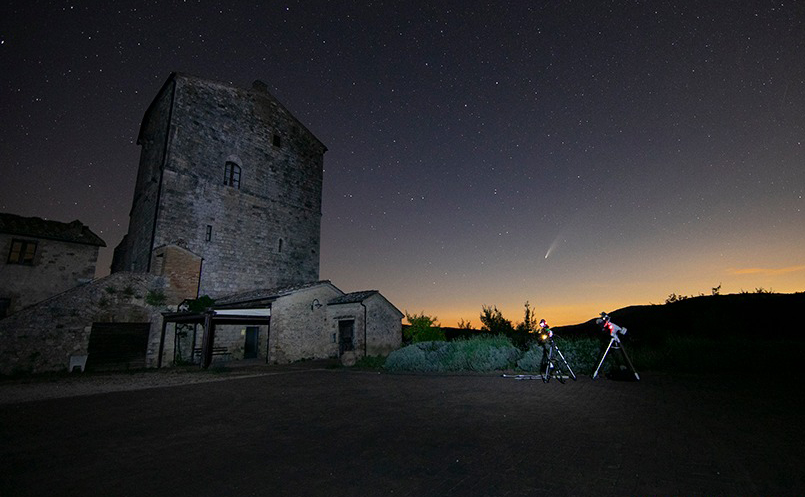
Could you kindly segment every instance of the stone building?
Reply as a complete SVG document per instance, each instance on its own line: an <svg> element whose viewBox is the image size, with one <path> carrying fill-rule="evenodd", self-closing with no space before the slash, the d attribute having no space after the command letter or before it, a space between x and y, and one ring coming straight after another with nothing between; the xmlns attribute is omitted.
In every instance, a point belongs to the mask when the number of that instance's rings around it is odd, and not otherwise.
<svg viewBox="0 0 805 497"><path fill-rule="evenodd" d="M106 246L105 242L78 220L67 223L41 219L36 217L26 217L0 212L0 249L6 258L0 269L0 318L65 291L77 285L89 282L94 278L99 248Z"/></svg>
<svg viewBox="0 0 805 497"><path fill-rule="evenodd" d="M338 356L347 361L351 360L343 357L352 350L354 357L381 355L386 355L401 346L402 328L401 319L405 315L376 290L353 292L332 298L327 303L327 315L329 330L334 340L338 342Z"/></svg>
<svg viewBox="0 0 805 497"><path fill-rule="evenodd" d="M174 329L162 328L169 361L197 361L203 352L202 364L211 361L213 352L229 359L260 358L268 362L287 362L309 357L336 357L345 352L389 351L400 344L402 314L377 292L360 293L377 312L368 314L363 300L330 302L345 295L329 282L319 282L319 260L323 156L327 148L270 94L264 84L256 81L250 90L187 75L171 74L144 115L138 140L142 150L128 233L115 251L112 270L142 272L166 277L169 302L193 292L217 301L205 314L181 312L165 316ZM264 313L257 316L251 300L241 316L233 308L245 303L238 299L259 294ZM348 335L346 322L361 329L350 336L355 346L346 350L330 339ZM330 318L331 306L338 306L340 318ZM375 340L368 337L376 332L384 336ZM311 309L308 300L319 303Z"/></svg>
<svg viewBox="0 0 805 497"><path fill-rule="evenodd" d="M181 311L165 314L164 351L163 362L201 362L205 347L209 350L208 360L259 359L268 363L285 363L303 359L341 358L346 362L354 361L358 357L387 354L400 346L403 314L376 290L345 294L329 281L319 281L277 289L263 289L246 292L221 299L204 311Z"/></svg>
<svg viewBox="0 0 805 497"><path fill-rule="evenodd" d="M138 142L142 149L127 235L116 249L112 271L153 272L154 266L161 264L160 271L172 271L169 257L159 264L157 260L159 247L178 246L199 257L199 294L215 298L254 288L275 288L318 280L324 145L268 92L265 84L256 81L252 89L246 89L174 72L167 80L146 112L139 133Z"/></svg>
<svg viewBox="0 0 805 497"><path fill-rule="evenodd" d="M0 320L0 375L72 370L74 365L92 370L127 369L140 368L158 365L161 313L165 306L153 301L153 295L162 295L166 283L162 278L149 274L120 272L70 289Z"/></svg>
<svg viewBox="0 0 805 497"><path fill-rule="evenodd" d="M349 363L357 356L383 354L401 346L401 313L376 290L346 294L328 281L319 281L319 261L323 159L326 147L276 100L259 81L247 90L175 72L169 77L145 113L138 136L141 154L127 234L115 249L111 276L72 289L0 322L0 373L72 370L76 360L90 369L152 367L191 362L207 366L214 360L256 359L269 363L283 363L309 358L341 358ZM43 254L28 256L31 245L12 235L9 260L43 261ZM64 290L93 276L98 245L92 245L92 268L64 285Z"/></svg>

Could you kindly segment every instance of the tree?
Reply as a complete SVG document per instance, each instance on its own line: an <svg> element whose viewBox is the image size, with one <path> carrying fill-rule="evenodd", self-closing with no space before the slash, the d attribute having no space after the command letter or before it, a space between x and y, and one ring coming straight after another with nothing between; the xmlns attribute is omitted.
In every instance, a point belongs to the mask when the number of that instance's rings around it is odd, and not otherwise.
<svg viewBox="0 0 805 497"><path fill-rule="evenodd" d="M475 329L472 326L470 321L465 321L462 317L458 323L457 327L460 329L465 330L471 330Z"/></svg>
<svg viewBox="0 0 805 497"><path fill-rule="evenodd" d="M482 324L481 331L495 335L502 335L507 337L511 340L513 345L524 350L528 349L530 338L530 334L522 330L516 330L511 321L504 318L496 306L489 307L484 305L480 317Z"/></svg>
<svg viewBox="0 0 805 497"><path fill-rule="evenodd" d="M207 295L204 295L196 299L190 300L189 299L186 303L189 311L196 313L201 313L205 311L214 305L215 301Z"/></svg>
<svg viewBox="0 0 805 497"><path fill-rule="evenodd" d="M482 325L481 330L497 336L500 334L508 336L514 332L514 328L510 320L505 319L495 305L491 307L484 305L483 304L480 318Z"/></svg>
<svg viewBox="0 0 805 497"><path fill-rule="evenodd" d="M404 331L405 338L413 343L429 341L446 341L444 332L440 327L436 317L431 317L424 314L424 312L419 315L415 314L410 314L406 312L406 317L410 325Z"/></svg>
<svg viewBox="0 0 805 497"><path fill-rule="evenodd" d="M671 293L667 299L665 301L666 304L677 302L688 299L689 297L683 294L678 295L674 293Z"/></svg>
<svg viewBox="0 0 805 497"><path fill-rule="evenodd" d="M524 305L524 317L523 322L519 323L516 327L516 331L523 333L532 333L537 327L537 322L535 314L533 310L532 310L528 301L526 301Z"/></svg>

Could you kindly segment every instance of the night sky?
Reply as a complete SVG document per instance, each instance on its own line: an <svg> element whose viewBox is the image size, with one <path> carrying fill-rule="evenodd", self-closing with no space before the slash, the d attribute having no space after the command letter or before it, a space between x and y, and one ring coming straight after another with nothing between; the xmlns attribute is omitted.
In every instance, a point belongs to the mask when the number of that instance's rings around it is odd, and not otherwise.
<svg viewBox="0 0 805 497"><path fill-rule="evenodd" d="M0 8L0 165L0 211L64 221L81 220L106 241L97 275L107 275L112 251L126 231L140 152L135 140L144 111L173 70L249 88L257 78L326 145L320 275L346 292L376 288L401 310L436 315L443 326L454 326L461 317L477 327L482 305L497 305L506 317L519 322L526 299L551 325L576 323L625 305L662 303L669 294L707 294L720 283L722 294L763 288L781 292L805 291L805 8L802 2L692 1L608 2L602 1L276 2L140 1L43 2L6 0Z"/></svg>

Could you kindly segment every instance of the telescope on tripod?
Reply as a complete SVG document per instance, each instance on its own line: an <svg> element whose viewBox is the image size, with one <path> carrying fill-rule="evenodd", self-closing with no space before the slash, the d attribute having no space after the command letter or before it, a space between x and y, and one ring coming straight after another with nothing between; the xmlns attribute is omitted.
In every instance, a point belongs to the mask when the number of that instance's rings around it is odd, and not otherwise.
<svg viewBox="0 0 805 497"><path fill-rule="evenodd" d="M503 374L503 378L513 378L519 380L531 380L542 379L543 382L547 383L553 378L557 379L560 383L565 383L566 378L570 378L576 381L577 377L567 361L556 343L553 332L543 318L539 323L539 329L533 331L537 334L537 339L543 351L543 362L545 365L545 370L538 375L528 374L521 374L515 375Z"/></svg>
<svg viewBox="0 0 805 497"><path fill-rule="evenodd" d="M542 376L543 381L547 383L551 378L555 378L564 384L565 376L565 368L567 372L567 375L575 381L577 378L555 341L554 333L543 318L539 323L538 339L544 350L544 358L546 361L545 371Z"/></svg>
<svg viewBox="0 0 805 497"><path fill-rule="evenodd" d="M592 376L592 379L596 379L603 364L603 363L611 349L620 350L626 362L634 375L635 379L639 381L639 375L635 369L619 337L626 334L627 330L611 322L609 315L605 312L601 312L601 317L595 321L605 331L609 333L611 338L609 343L601 358L595 371Z"/></svg>

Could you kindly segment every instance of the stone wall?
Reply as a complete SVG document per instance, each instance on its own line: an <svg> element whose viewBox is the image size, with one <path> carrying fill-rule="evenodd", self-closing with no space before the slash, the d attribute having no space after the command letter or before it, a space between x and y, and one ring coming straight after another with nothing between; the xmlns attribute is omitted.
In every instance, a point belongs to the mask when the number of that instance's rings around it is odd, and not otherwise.
<svg viewBox="0 0 805 497"><path fill-rule="evenodd" d="M157 306L148 304L149 297L165 291L162 278L146 274L116 273L75 288L0 320L0 374L35 373L67 370L71 355L87 355L90 334L93 323L151 323L146 360L149 366L156 366L164 305Z"/></svg>
<svg viewBox="0 0 805 497"><path fill-rule="evenodd" d="M154 249L154 258L151 273L165 278L167 284L165 293L168 302L179 303L183 300L197 297L202 260L199 256L181 247L174 245L169 245Z"/></svg>
<svg viewBox="0 0 805 497"><path fill-rule="evenodd" d="M356 357L363 357L364 353L365 335L364 330L369 331L365 324L364 315L365 317L364 308L360 303L348 303L350 304L329 305L327 311L328 319L326 325L326 331L330 336L335 348L334 357L337 357L339 352L339 322L344 321L354 321L354 325L353 330L354 334L353 341L354 348L353 355Z"/></svg>
<svg viewBox="0 0 805 497"><path fill-rule="evenodd" d="M258 327L258 337L257 358L265 362L266 346L266 341L268 334L270 328L266 325L243 324L239 325L224 325L216 326L214 347L227 347L228 355L225 359L234 360L240 360L244 359L245 347L247 328L254 327ZM200 328L195 347L201 348L202 342L203 329ZM214 362L217 357L213 357Z"/></svg>
<svg viewBox="0 0 805 497"><path fill-rule="evenodd" d="M254 288L273 288L319 280L319 264L321 203L324 146L260 85L249 90L176 73L170 79L144 118L140 141L143 149L128 237L130 266L137 271L145 270L140 256L154 247L173 244L180 245L203 258L199 292L214 298ZM225 185L225 168L228 161L241 169L238 186ZM152 219L157 219L151 242Z"/></svg>
<svg viewBox="0 0 805 497"><path fill-rule="evenodd" d="M366 298L363 302L333 305L328 306L328 320L327 333L338 338L339 321L354 320L354 337L355 353L357 357L380 355L386 355L401 346L402 337L401 332L402 327L401 320L403 315L378 292Z"/></svg>
<svg viewBox="0 0 805 497"><path fill-rule="evenodd" d="M168 144L172 105L175 83L170 79L163 87L147 111L143 120L137 143L142 146L138 173L132 203L128 233L116 250L112 265L112 272L125 271L144 272L148 271L151 256L153 232L161 186L162 169Z"/></svg>
<svg viewBox="0 0 805 497"><path fill-rule="evenodd" d="M0 298L11 298L9 314L65 291L77 285L90 281L94 278L99 246L87 245L46 239L26 237L8 234L0 234L0 253L6 260L0 260ZM33 265L10 264L6 263L13 239L35 240L37 244Z"/></svg>
<svg viewBox="0 0 805 497"><path fill-rule="evenodd" d="M400 347L402 343L402 320L403 314L379 293L371 296L364 302L367 308L368 317L367 322L368 327L367 332L368 339L367 346L367 355L386 355Z"/></svg>
<svg viewBox="0 0 805 497"><path fill-rule="evenodd" d="M343 294L331 284L327 283L298 291L290 295L279 298L273 303L269 344L269 363L285 363L304 359L337 357L338 345L333 342L327 323L327 301Z"/></svg>

